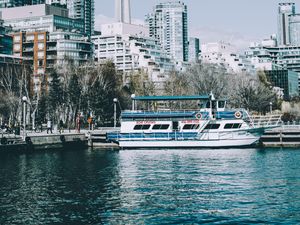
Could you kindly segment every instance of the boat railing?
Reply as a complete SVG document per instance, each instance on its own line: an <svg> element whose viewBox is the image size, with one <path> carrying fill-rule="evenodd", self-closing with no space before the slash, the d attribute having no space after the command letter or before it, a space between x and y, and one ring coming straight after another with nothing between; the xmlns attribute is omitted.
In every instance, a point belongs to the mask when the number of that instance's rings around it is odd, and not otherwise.
<svg viewBox="0 0 300 225"><path fill-rule="evenodd" d="M199 133L195 132L182 132L178 131L162 133L129 133L125 134L117 133L112 133L107 136L108 140L113 140L118 141L122 140L131 141L135 141L156 140L178 141L185 140L198 140L202 139L209 140L216 140L233 139L236 137L236 133L247 132L247 130L243 130L237 129L239 130L225 131L217 131L209 132L211 131ZM210 135L213 133L217 134L210 137Z"/></svg>
<svg viewBox="0 0 300 225"><path fill-rule="evenodd" d="M183 113L200 112L200 110L198 109L186 109L182 110L133 110L135 111L131 110L125 110L121 112L124 113L139 114L143 115L144 114L146 115L150 113L157 114L162 114L162 113L166 114Z"/></svg>
<svg viewBox="0 0 300 225"><path fill-rule="evenodd" d="M255 128L275 127L280 126L282 122L281 118L282 116L283 115L275 114L270 114L268 115L260 115L250 116L250 125L254 127Z"/></svg>
<svg viewBox="0 0 300 225"><path fill-rule="evenodd" d="M208 112L201 111L194 109L189 109L187 110L175 110L177 111L169 110L149 111L140 110L132 111L131 110L123 111L121 116L123 121L133 121L137 119L150 119L154 121L167 120L173 120L177 118L184 119L198 119L197 117L198 113L202 115L200 115L201 120L205 120L205 119L209 118Z"/></svg>

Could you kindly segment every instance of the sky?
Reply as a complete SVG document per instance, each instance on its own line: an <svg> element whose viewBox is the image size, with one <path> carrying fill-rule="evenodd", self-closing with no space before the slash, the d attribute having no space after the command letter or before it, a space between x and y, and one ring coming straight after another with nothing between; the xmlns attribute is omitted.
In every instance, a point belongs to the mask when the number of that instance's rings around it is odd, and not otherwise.
<svg viewBox="0 0 300 225"><path fill-rule="evenodd" d="M283 0L182 0L188 5L189 35L191 36L200 38L201 43L220 41L225 41L235 45L239 49L243 49L249 46L250 42L257 41L267 38L272 34L277 34L277 19L278 3L283 2L294 2L296 5L296 13L300 12L300 0L289 1ZM114 4L115 0L95 0L96 30L99 29L99 24L110 22L114 16ZM131 12L135 22L138 23L142 23L146 14L152 11L155 4L167 0L131 0Z"/></svg>

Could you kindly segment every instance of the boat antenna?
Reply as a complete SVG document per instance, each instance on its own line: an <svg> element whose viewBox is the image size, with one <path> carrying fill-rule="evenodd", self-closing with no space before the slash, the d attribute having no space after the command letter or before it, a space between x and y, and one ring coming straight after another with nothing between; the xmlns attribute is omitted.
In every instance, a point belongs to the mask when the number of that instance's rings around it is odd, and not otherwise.
<svg viewBox="0 0 300 225"><path fill-rule="evenodd" d="M210 96L210 98L213 102L215 99L213 92L211 90Z"/></svg>

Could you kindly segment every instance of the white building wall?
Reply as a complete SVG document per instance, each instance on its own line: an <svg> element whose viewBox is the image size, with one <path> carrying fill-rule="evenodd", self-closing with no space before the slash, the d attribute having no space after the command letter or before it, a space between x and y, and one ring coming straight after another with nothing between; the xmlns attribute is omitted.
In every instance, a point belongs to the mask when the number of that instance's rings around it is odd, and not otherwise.
<svg viewBox="0 0 300 225"><path fill-rule="evenodd" d="M145 26L139 25L130 24L124 23L111 23L109 24L105 24L101 25L101 35L105 36L112 35L130 35L143 36L148 37L149 35L149 30Z"/></svg>
<svg viewBox="0 0 300 225"><path fill-rule="evenodd" d="M227 43L223 42L217 42L213 43L209 43L201 45L201 59L203 63L206 63L217 64L226 68L228 72L239 73L247 73L254 74L255 72L254 66L252 65L251 61L240 55L235 52L237 52L233 46Z"/></svg>

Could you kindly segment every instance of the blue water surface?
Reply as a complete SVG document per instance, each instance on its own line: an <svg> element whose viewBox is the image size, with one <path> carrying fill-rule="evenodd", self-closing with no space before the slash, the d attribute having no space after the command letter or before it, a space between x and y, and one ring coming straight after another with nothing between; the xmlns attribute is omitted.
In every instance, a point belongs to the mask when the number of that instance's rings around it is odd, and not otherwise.
<svg viewBox="0 0 300 225"><path fill-rule="evenodd" d="M41 152L26 154L0 153L0 224L24 224L28 225L45 224L300 224L300 149L230 149L208 150L162 150L140 151L106 151L97 149L91 150Z"/></svg>

